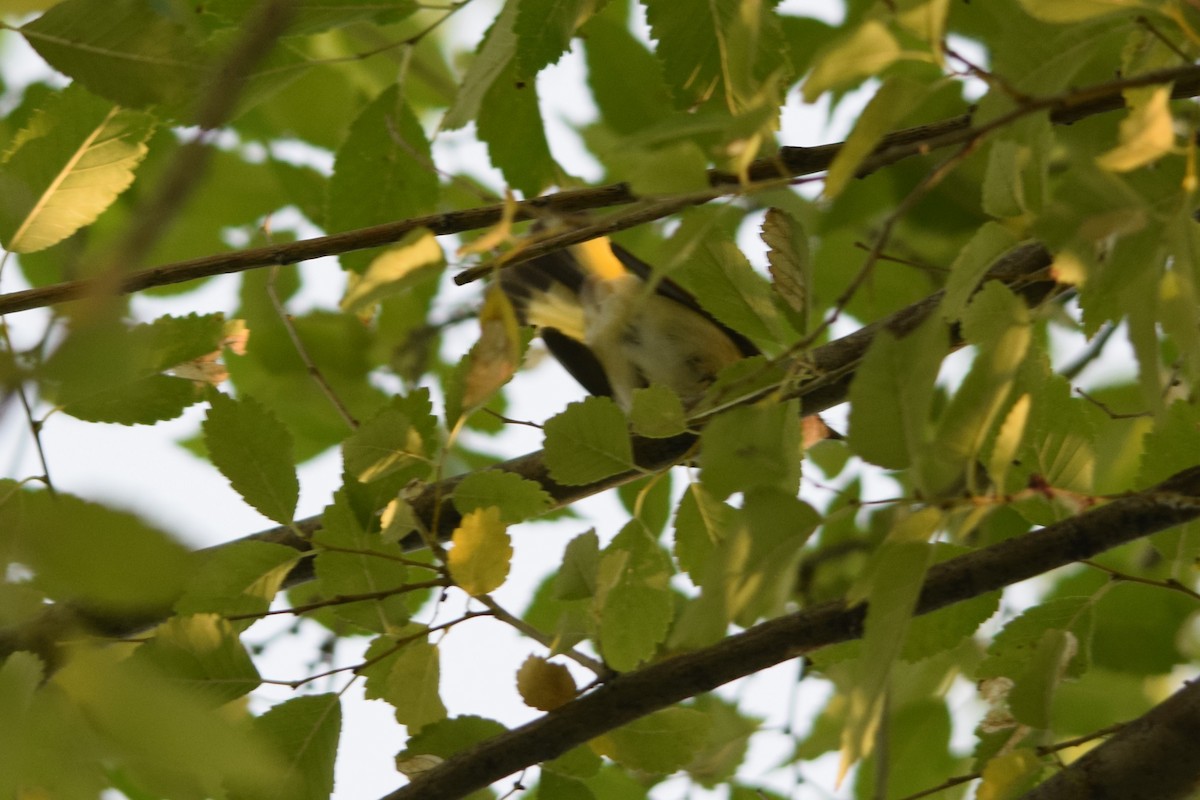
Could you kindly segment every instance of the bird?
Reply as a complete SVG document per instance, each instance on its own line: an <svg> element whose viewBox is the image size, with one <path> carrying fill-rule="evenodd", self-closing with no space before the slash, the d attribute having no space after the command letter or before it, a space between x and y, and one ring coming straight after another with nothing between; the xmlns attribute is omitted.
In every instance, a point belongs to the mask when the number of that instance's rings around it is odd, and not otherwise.
<svg viewBox="0 0 1200 800"><path fill-rule="evenodd" d="M665 386L677 395L686 409L696 406L722 369L741 359L761 354L759 348L747 337L720 322L680 285L654 272L651 266L606 237L598 237L501 269L499 283L512 304L519 322L536 328L549 351L588 393L613 399L626 413L631 409L634 391L654 385Z"/></svg>

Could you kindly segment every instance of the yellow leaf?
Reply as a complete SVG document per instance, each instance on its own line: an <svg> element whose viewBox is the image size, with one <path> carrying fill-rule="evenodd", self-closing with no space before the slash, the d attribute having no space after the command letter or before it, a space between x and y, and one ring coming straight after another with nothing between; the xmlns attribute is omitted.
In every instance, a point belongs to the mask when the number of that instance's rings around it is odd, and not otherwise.
<svg viewBox="0 0 1200 800"><path fill-rule="evenodd" d="M983 769L983 780L976 794L977 800L1005 800L1016 797L1029 788L1033 778L1040 772L1041 764L1036 754L1029 749L1019 749L991 759Z"/></svg>
<svg viewBox="0 0 1200 800"><path fill-rule="evenodd" d="M517 688L523 700L528 706L544 711L550 711L563 705L575 697L578 691L573 678L567 668L563 665L552 663L543 658L530 655L519 669L517 675Z"/></svg>
<svg viewBox="0 0 1200 800"><path fill-rule="evenodd" d="M1120 144L1097 158L1099 167L1115 172L1127 172L1152 162L1173 150L1175 139L1173 118L1169 108L1169 87L1159 86L1148 89L1131 90L1125 93L1126 100L1131 109L1130 113L1119 125Z"/></svg>
<svg viewBox="0 0 1200 800"><path fill-rule="evenodd" d="M516 202L511 190L506 186L501 219L483 234L471 242L460 247L457 252L458 256L488 252L498 247L512 238L512 225L515 219L517 208Z"/></svg>
<svg viewBox="0 0 1200 800"><path fill-rule="evenodd" d="M506 295L498 287L492 287L487 294L479 316L481 332L480 337L468 355L468 369L465 378L462 405L463 409L474 409L488 400L494 392L506 383L515 372L520 355L519 333L515 312Z"/></svg>
<svg viewBox="0 0 1200 800"><path fill-rule="evenodd" d="M341 310L347 313L360 313L385 297L406 290L414 275L427 269L440 268L444 263L443 253L433 233L424 227L408 232L395 246L389 248L370 262L362 277L355 277L352 273L350 283L340 305Z"/></svg>
<svg viewBox="0 0 1200 800"><path fill-rule="evenodd" d="M448 555L448 565L451 577L458 586L473 596L489 593L502 585L508 573L513 552L506 527L500 520L500 510L495 505L474 510L466 515L452 536L453 547Z"/></svg>

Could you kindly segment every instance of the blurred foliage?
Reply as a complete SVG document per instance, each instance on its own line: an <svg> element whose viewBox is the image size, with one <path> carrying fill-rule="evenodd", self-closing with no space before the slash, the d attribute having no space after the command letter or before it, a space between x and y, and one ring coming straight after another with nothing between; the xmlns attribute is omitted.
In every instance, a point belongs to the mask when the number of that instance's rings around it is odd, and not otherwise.
<svg viewBox="0 0 1200 800"><path fill-rule="evenodd" d="M705 401L718 408L687 468L646 477L619 490L628 518L600 520L568 544L561 568L532 593L520 621L488 595L506 580L515 545L507 530L552 509L544 487L514 475L476 470L447 497L462 519L450 542L429 542L409 502L424 483L493 463L507 396L538 391L515 370L530 344L493 291L470 354L444 346L446 333L473 326L480 295L442 280L446 268L514 247L524 229L499 226L464 254L426 230L341 254L344 297L289 264L166 287L183 309L203 283L237 280L236 302L221 312L137 319L125 297L99 296L54 308L30 347L0 340L5 412L20 416L22 391L35 433L59 412L90 422L149 426L207 403L203 434L190 442L254 509L287 526L297 508L297 465L337 447L344 469L312 542L312 582L280 597L332 641L370 636L364 659L336 671L390 705L411 735L395 764L407 776L504 730L497 721L448 712L442 697L440 636L474 615L514 624L539 654L521 674L520 694L540 708L569 703L576 684L558 662L622 671L716 643L732 631L831 600L870 601L864 639L815 652L804 678L830 689L822 710L786 709L782 730L715 694L658 711L542 765L537 797L596 799L643 797L672 772L736 798L773 797L824 752L860 766L842 796L904 798L974 769L985 797L1011 797L1052 769L1042 746L1132 718L1166 696L1172 675L1194 674L1200 523L1163 532L1024 586L911 618L922 576L937 562L1015 536L1200 463L1200 232L1195 221L1196 107L1154 84L1125 90L1127 108L1057 127L1037 99L1189 62L1200 50L1200 17L1187 1L845 0L839 24L802 17L806 3L652 0L292 1L286 29L266 52L239 51L263 26L256 4L232 0L69 0L0 4L0 13L43 11L0 35L23 38L57 75L23 84L7 62L0 77L0 231L7 288L93 278L108 283L147 267L495 203L509 190L527 198L579 186L590 169L658 200L708 187L706 168L738 174L799 134L782 110L803 100L862 111L819 196L772 182L617 236L771 357L830 340L829 325L866 324L944 288L938 312L909 336L878 335L855 373L845 435L803 447L796 402L777 403L764 391L794 376L760 358L725 373ZM92 798L108 786L130 797L328 797L341 727L339 694L298 694L265 710L245 703L263 681L242 635L265 615L298 553L264 541L193 555L137 517L12 475L0 488L0 797ZM572 404L544 424L546 468L560 485L597 482L634 465L628 432L673 437L690 424L677 397L655 386L635 398L631 419L605 398ZM977 125L1008 119L960 150L934 150L861 175L859 167L884 134L969 113ZM1064 295L1033 310L1001 283L976 284L997 256L1035 237L1049 247ZM597 113L574 130L594 164L570 163L547 133L555 93L588 95ZM107 612L168 621L145 636L115 644L84 621ZM768 776L746 769L750 743L783 737L788 755ZM38 625L50 602L78 609L76 623L32 639L6 635ZM538 80L564 56L584 65L579 85ZM188 127L217 99L230 110L215 136ZM159 193L181 163L192 163L175 209ZM949 690L980 681L978 708L950 706ZM970 355L948 362L947 322L958 327ZM463 159L452 142L481 144L486 164ZM474 40L463 21L496 15ZM738 250L761 234L767 259ZM950 729L977 727L968 750ZM165 503L188 508L187 487Z"/></svg>

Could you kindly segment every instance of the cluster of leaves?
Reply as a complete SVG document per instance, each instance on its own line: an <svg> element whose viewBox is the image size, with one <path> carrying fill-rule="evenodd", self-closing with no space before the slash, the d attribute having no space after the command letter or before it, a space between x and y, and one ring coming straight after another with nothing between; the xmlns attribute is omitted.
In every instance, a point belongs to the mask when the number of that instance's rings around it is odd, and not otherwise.
<svg viewBox="0 0 1200 800"><path fill-rule="evenodd" d="M601 680L720 643L733 630L832 600L869 603L863 639L812 653L810 679L828 681L832 698L794 745L789 765L840 750L858 797L905 797L966 771L982 778L981 797L1013 797L1053 771L1044 746L1134 717L1162 698L1165 677L1196 655L1189 629L1200 527L1175 527L1042 582L1029 609L1005 615L990 642L977 632L1003 606L998 591L914 619L922 579L936 563L1080 513L1107 496L1156 484L1200 457L1200 237L1194 221L1194 110L1139 75L1188 63L1200 49L1200 16L1182 0L847 1L840 25L780 12L772 2L642 0L652 43L635 36L630 2L507 0L480 41L456 42L455 22L481 10L480 0L453 3L193 0L64 0L12 31L70 81L6 90L0 168L0 240L31 287L88 278L94 296L56 309L35 345L18 350L4 333L0 377L24 402L34 438L52 409L89 422L147 426L207 403L202 435L191 443L279 532L196 554L131 515L56 490L49 474L0 484L0 794L89 797L110 786L132 796L328 796L342 713L338 694L300 694L254 716L245 701L264 681L241 636L279 601L336 637L371 637L362 661L339 670L391 705L411 734L397 765L413 776L504 729L475 715L449 718L440 694L439 636L476 615L509 623L537 649L514 682L532 709L568 707L579 691L564 659ZM381 248L370 226L489 203L500 190L439 164L442 132L471 128L508 186L528 197L579 183L551 152L536 78L572 48L581 48L597 116L577 131L608 180L657 200L711 192L710 168L738 177L732 202L688 210L674 227L644 226L620 238L765 353L728 369L696 410L659 386L638 392L628 416L605 397L574 403L545 423L544 479L489 469L482 443L501 430L507 383L528 344L502 294L489 290L478 314L482 334L468 355L442 353L443 333L466 318L462 289L445 288L443 247L428 227L414 227ZM612 729L542 766L542 797L637 798L674 771L739 798L775 796L738 772L762 721L725 699L707 694ZM234 309L140 320L112 289L134 269L309 236L344 232L335 248L348 281L341 303L288 313L304 286L295 265L244 272ZM553 510L563 489L619 480L629 521L577 535L520 616L494 601L514 553L507 529ZM830 338L833 320L875 321L944 289L934 312L906 337L882 330L853 371L846 438L807 445L796 386L814 377L805 350ZM749 181L751 163L774 155L788 93L837 102L869 80L873 93L814 201L779 180ZM1015 286L979 282L994 260L1030 238L1045 244L1064 295L1031 309ZM968 113L976 130L954 151L918 155L864 175L860 169L887 133ZM316 525L297 522L297 464L338 447L345 477ZM961 677L984 682L991 705L970 755L952 749L947 687ZM636 443L692 436L695 470L641 475ZM1137 368L1072 391L1120 325ZM1129 108L1056 127L1051 112L1116 90ZM732 243L760 220L770 281ZM953 337L973 353L960 377L939 381ZM1059 366L1053 342L1097 342L1081 364ZM448 592L470 596L474 611L432 624ZM465 249L475 253L510 244L508 221ZM865 502L886 470L892 500ZM169 289L185 306L198 281ZM220 137L186 127L219 124Z"/></svg>

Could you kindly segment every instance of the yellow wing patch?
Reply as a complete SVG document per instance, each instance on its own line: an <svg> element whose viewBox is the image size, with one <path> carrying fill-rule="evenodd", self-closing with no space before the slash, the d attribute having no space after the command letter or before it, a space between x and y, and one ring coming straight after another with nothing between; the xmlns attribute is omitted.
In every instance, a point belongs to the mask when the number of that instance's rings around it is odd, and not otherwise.
<svg viewBox="0 0 1200 800"><path fill-rule="evenodd" d="M614 280L627 274L627 270L624 265L613 252L608 237L601 237L570 246L569 251L587 273L603 280Z"/></svg>

